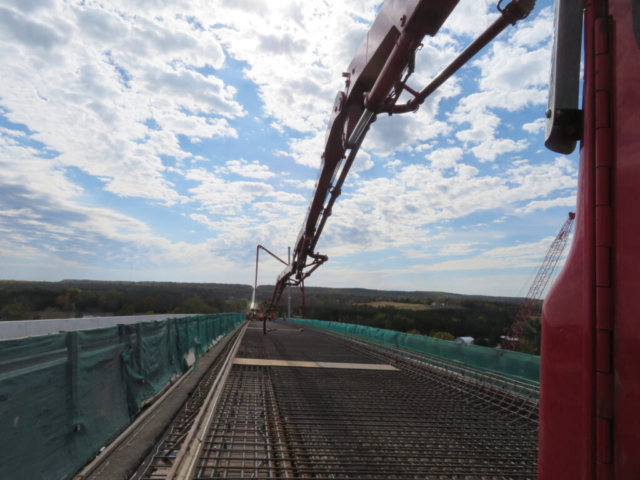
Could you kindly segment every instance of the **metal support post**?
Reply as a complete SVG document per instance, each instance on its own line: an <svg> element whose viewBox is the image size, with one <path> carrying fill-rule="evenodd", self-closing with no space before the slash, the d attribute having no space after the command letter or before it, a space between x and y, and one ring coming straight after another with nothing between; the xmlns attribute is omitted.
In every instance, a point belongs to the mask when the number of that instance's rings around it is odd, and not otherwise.
<svg viewBox="0 0 640 480"><path fill-rule="evenodd" d="M79 387L79 348L78 331L72 331L67 333L67 341L68 361L71 389L72 419L72 423L74 431L79 432L81 428L80 398Z"/></svg>

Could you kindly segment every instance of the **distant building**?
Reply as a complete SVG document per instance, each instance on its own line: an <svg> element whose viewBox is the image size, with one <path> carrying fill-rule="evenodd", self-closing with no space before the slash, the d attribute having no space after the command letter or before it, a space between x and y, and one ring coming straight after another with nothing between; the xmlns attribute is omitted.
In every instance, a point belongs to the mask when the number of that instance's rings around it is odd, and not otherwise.
<svg viewBox="0 0 640 480"><path fill-rule="evenodd" d="M459 343L470 344L470 345L474 343L474 338L472 337L467 336L465 337L459 337L454 340L455 343Z"/></svg>
<svg viewBox="0 0 640 480"><path fill-rule="evenodd" d="M518 337L509 337L505 335L506 336L500 336L501 340L506 340L516 342L520 341Z"/></svg>

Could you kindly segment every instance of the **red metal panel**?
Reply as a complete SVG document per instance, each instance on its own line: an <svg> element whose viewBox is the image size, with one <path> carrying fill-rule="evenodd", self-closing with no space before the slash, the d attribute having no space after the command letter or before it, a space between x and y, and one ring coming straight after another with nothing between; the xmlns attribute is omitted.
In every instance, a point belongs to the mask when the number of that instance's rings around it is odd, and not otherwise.
<svg viewBox="0 0 640 480"><path fill-rule="evenodd" d="M594 255L585 255L589 251L593 252L593 235L588 235L594 217L585 215L591 208L591 191L584 186L593 184L592 170L584 167L590 159L583 147L577 214L573 244L564 268L546 298L543 311L541 383L539 476L540 480L580 478L588 479L592 477L590 462L593 457L592 446L593 438L591 422L593 381L585 366L592 363L592 341L590 327L593 321L593 298L591 294L593 282Z"/></svg>
<svg viewBox="0 0 640 480"><path fill-rule="evenodd" d="M613 330L613 290L610 288L596 288L596 316L597 322L596 327L600 329Z"/></svg>
<svg viewBox="0 0 640 480"><path fill-rule="evenodd" d="M610 126L610 114L609 109L610 105L609 92L607 91L598 91L595 96L596 110L601 113L595 117L596 124L595 127L598 128L604 128Z"/></svg>
<svg viewBox="0 0 640 480"><path fill-rule="evenodd" d="M611 67L610 69L611 61L610 54L604 53L597 55L596 60L596 89L599 90L603 89L608 90L612 88Z"/></svg>
<svg viewBox="0 0 640 480"><path fill-rule="evenodd" d="M599 246L613 246L613 208L609 205L602 205L596 207L596 222L598 226L596 233L596 244ZM596 185L598 185L598 174L604 169L600 168L596 170ZM606 178L609 178L608 174Z"/></svg>
<svg viewBox="0 0 640 480"><path fill-rule="evenodd" d="M596 281L595 285L599 287L611 287L611 248L607 246L596 246Z"/></svg>
<svg viewBox="0 0 640 480"><path fill-rule="evenodd" d="M593 480L596 474L595 455L595 334L596 312L595 193L596 189L595 154L595 21L601 12L591 0L585 8L585 44L583 104L584 124L581 148L576 217L573 244L563 270L545 300L543 312L541 381L539 455L539 480Z"/></svg>
<svg viewBox="0 0 640 480"><path fill-rule="evenodd" d="M596 399L596 454L595 471L597 480L602 480L611 474L613 461L614 391L613 385L614 379L611 361L613 346L613 330L596 330ZM608 165L596 168L596 199L598 206L596 210L596 287L614 287L612 280L613 270L612 256L616 250L613 241L613 209L611 203L611 171L614 160L613 150L596 149L596 165ZM602 16L595 21L595 77L596 99L595 122L597 130L611 131L611 101L612 95L610 41L610 19L603 10ZM606 304L612 311L605 311L603 306L598 305L596 296L596 325L608 322L613 314L613 305ZM606 318L601 320L597 316L602 314ZM603 464L609 465L604 469Z"/></svg>
<svg viewBox="0 0 640 480"><path fill-rule="evenodd" d="M598 479L603 480L615 480L613 468L613 464L606 464L597 462L596 467L596 474Z"/></svg>
<svg viewBox="0 0 640 480"><path fill-rule="evenodd" d="M611 173L609 167L604 166L596 168L596 205L610 205L611 201ZM598 151L596 151L596 159L597 155Z"/></svg>
<svg viewBox="0 0 640 480"><path fill-rule="evenodd" d="M613 453L611 448L612 442L612 421L598 417L596 423L596 440L598 447L596 450L596 461L604 463L611 463Z"/></svg>
<svg viewBox="0 0 640 480"><path fill-rule="evenodd" d="M596 375L596 413L598 417L609 419L613 419L613 376L609 373L602 373L598 372ZM603 343L609 340L608 335L604 337L600 337ZM611 364L602 366L606 368L609 368ZM607 343L603 348L609 348ZM602 331L598 331L599 335Z"/></svg>
<svg viewBox="0 0 640 480"><path fill-rule="evenodd" d="M632 2L628 0L612 0L608 2L587 0L585 16L585 50L584 129L578 199L578 216L574 246L565 271L548 297L544 315L542 381L540 452L540 479L595 478L605 480L634 480L640 478L640 326L637 303L640 286L640 217L637 213L640 197L640 139L637 122L640 117L640 47L634 40ZM572 308L562 305L562 299L577 298L578 291L584 295L579 306ZM595 293L595 323L598 329L594 331L590 308ZM575 414L569 419L562 419L570 405L575 406ZM567 339L570 327L575 327L576 337L573 343ZM564 384L572 370L577 375L572 384ZM579 447L580 451L563 448L563 442ZM595 406L588 402L595 397ZM564 397L554 402L553 397Z"/></svg>
<svg viewBox="0 0 640 480"><path fill-rule="evenodd" d="M604 128L596 131L596 150L597 166L611 166L612 155L610 154L613 150L612 132L610 128Z"/></svg>
<svg viewBox="0 0 640 480"><path fill-rule="evenodd" d="M615 86L613 94L613 124L615 132L615 158L613 203L615 207L615 234L614 279L616 287L615 300L614 364L615 374L614 401L615 409L614 453L615 475L616 480L640 479L640 317L638 305L638 298L640 291L640 216L637 209L640 204L640 139L638 123L640 119L640 47L634 39L632 4L638 0L610 0L609 5L614 27L612 39L613 75Z"/></svg>
<svg viewBox="0 0 640 480"><path fill-rule="evenodd" d="M596 344L597 348L596 357L596 371L604 373L612 373L612 332L604 329L598 329L596 332ZM600 410L600 406L597 406L598 410ZM599 413L597 414L604 416L603 414Z"/></svg>
<svg viewBox="0 0 640 480"><path fill-rule="evenodd" d="M594 21L595 34L594 55L608 54L610 51L609 47L610 41L608 33L609 25L608 26L609 20L603 15L599 15ZM593 1L585 2L597 8L602 7L606 8L607 4L605 1L600 1L597 0ZM596 76L597 74L598 61L596 59Z"/></svg>

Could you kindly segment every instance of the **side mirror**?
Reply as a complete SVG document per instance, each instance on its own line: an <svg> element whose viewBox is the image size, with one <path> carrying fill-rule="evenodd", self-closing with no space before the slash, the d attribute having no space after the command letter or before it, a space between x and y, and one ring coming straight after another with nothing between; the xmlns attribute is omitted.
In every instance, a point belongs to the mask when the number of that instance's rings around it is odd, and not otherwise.
<svg viewBox="0 0 640 480"><path fill-rule="evenodd" d="M583 0L556 0L554 36L548 106L546 113L547 119L545 145L548 149L558 153L567 154L573 152L582 135L582 111L578 107L580 80L580 63L582 46Z"/></svg>

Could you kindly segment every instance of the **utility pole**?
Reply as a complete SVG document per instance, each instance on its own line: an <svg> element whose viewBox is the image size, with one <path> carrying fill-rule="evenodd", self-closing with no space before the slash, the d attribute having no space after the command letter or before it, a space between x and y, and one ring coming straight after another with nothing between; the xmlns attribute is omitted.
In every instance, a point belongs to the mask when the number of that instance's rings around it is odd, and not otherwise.
<svg viewBox="0 0 640 480"><path fill-rule="evenodd" d="M286 266L288 264L281 259L270 251L261 245L257 245L256 250L256 266L254 286L254 290L252 302L252 308L258 308L256 304L257 298L256 299L257 291L258 274L259 260L259 253L261 249ZM263 333L266 334L267 333L266 324L266 315L270 314L274 311L277 311L277 304L274 309L273 305L264 312L260 313L263 317ZM290 250L289 255L290 257Z"/></svg>

